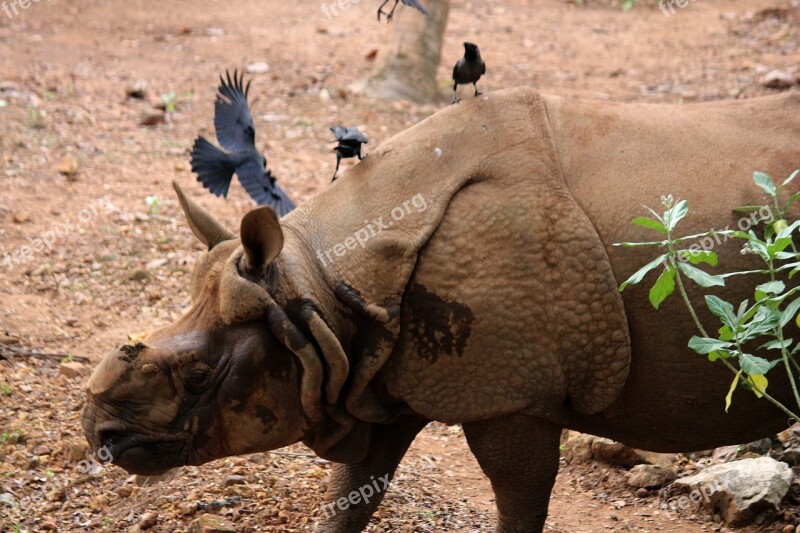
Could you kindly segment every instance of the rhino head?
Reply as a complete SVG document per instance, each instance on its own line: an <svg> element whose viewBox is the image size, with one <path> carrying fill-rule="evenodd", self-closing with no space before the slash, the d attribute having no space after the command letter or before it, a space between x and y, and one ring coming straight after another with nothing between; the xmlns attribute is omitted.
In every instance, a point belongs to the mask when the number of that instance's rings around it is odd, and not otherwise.
<svg viewBox="0 0 800 533"><path fill-rule="evenodd" d="M149 335L141 342L123 345L105 357L90 378L82 422L86 437L94 449L106 447L114 463L135 474L154 475L180 465L201 464L220 457L278 448L302 440L320 417L318 396L309 391L319 389L320 361L309 353L310 343L283 311L274 294L290 300L293 289L279 273L280 265L275 260L284 245L283 232L274 211L266 207L255 209L242 218L240 237L235 236L175 187L192 232L208 247L208 252L197 262L191 282L192 307L179 321Z"/></svg>

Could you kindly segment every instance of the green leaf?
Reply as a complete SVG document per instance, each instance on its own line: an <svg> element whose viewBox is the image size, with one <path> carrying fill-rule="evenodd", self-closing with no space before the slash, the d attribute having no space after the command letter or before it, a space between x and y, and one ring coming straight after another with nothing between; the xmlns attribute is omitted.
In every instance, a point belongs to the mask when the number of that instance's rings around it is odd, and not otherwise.
<svg viewBox="0 0 800 533"><path fill-rule="evenodd" d="M745 353L741 353L739 356L739 363L742 370L745 374L752 375L765 374L779 361L770 362L760 357Z"/></svg>
<svg viewBox="0 0 800 533"><path fill-rule="evenodd" d="M800 169L798 169L793 172L784 181L781 186L785 186L795 179L800 172Z"/></svg>
<svg viewBox="0 0 800 533"><path fill-rule="evenodd" d="M685 217L688 212L688 203L686 200L682 200L666 212L664 218L665 224L669 230L673 230L679 221Z"/></svg>
<svg viewBox="0 0 800 533"><path fill-rule="evenodd" d="M702 287L706 288L714 286L724 286L725 282L723 278L719 276L709 274L704 271L685 263L678 263L678 266L683 273Z"/></svg>
<svg viewBox="0 0 800 533"><path fill-rule="evenodd" d="M687 260L692 264L697 265L697 264L706 263L712 266L716 266L718 263L718 256L714 251L694 250L679 250L679 255L682 259Z"/></svg>
<svg viewBox="0 0 800 533"><path fill-rule="evenodd" d="M765 293L774 294L778 295L783 292L785 288L785 284L781 281L773 281L761 284L756 287L756 291L760 291Z"/></svg>
<svg viewBox="0 0 800 533"><path fill-rule="evenodd" d="M774 198L777 194L777 189L772 180L770 176L765 173L761 172L753 172L753 179L756 185L763 189L769 196Z"/></svg>
<svg viewBox="0 0 800 533"><path fill-rule="evenodd" d="M705 337L701 337L694 335L690 340L687 346L699 354L707 354L728 348L734 345L730 342L724 341L717 339Z"/></svg>
<svg viewBox="0 0 800 533"><path fill-rule="evenodd" d="M734 339L733 331L731 327L727 325L723 325L718 331L719 335L719 339L725 341L730 341Z"/></svg>
<svg viewBox="0 0 800 533"><path fill-rule="evenodd" d="M637 284L642 281L646 274L663 263L667 256L667 254L662 254L641 268L620 285L619 291L622 292L629 285Z"/></svg>
<svg viewBox="0 0 800 533"><path fill-rule="evenodd" d="M630 221L634 224L647 228L655 230L663 234L667 233L666 227L660 222L656 220L652 219L648 217L638 217Z"/></svg>
<svg viewBox="0 0 800 533"><path fill-rule="evenodd" d="M799 192L792 194L787 201L783 208L783 212L788 211L789 207L798 199L800 199L800 192Z"/></svg>
<svg viewBox="0 0 800 533"><path fill-rule="evenodd" d="M781 341L776 339L765 344L760 347L761 349L772 350L780 350L789 347L793 341L793 339L785 339Z"/></svg>
<svg viewBox="0 0 800 533"><path fill-rule="evenodd" d="M721 319L723 323L731 328L735 327L736 321L736 316L733 305L714 295L706 295L705 298L706 303L709 309L713 314Z"/></svg>
<svg viewBox="0 0 800 533"><path fill-rule="evenodd" d="M765 375L748 375L748 382L754 387L753 390L754 394L759 398L763 397L763 392L765 392L768 386L768 381Z"/></svg>
<svg viewBox="0 0 800 533"><path fill-rule="evenodd" d="M725 412L727 413L731 404L732 400L732 396L738 384L740 377L742 373L742 370L739 370L735 376L730 386L729 391L725 398Z"/></svg>
<svg viewBox="0 0 800 533"><path fill-rule="evenodd" d="M792 234L800 225L800 220L794 222L790 225L781 229L776 238L776 239L791 238Z"/></svg>
<svg viewBox="0 0 800 533"><path fill-rule="evenodd" d="M780 327L783 328L797 315L799 321L800 319L800 315L797 314L800 309L800 297L788 305L782 313L780 321ZM800 323L797 324L800 326Z"/></svg>
<svg viewBox="0 0 800 533"><path fill-rule="evenodd" d="M654 285L650 290L649 295L650 304L656 309L658 309L660 304L674 291L675 285L675 272L673 268L666 268L661 274Z"/></svg>

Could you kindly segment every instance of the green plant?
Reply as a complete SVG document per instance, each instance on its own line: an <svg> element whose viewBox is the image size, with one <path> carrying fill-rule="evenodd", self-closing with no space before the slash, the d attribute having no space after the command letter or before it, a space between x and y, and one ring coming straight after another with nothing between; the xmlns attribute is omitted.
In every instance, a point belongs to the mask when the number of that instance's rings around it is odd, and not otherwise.
<svg viewBox="0 0 800 533"><path fill-rule="evenodd" d="M175 112L176 108L177 94L173 91L161 95L161 100L165 107L165 111L169 113Z"/></svg>
<svg viewBox="0 0 800 533"><path fill-rule="evenodd" d="M158 212L159 204L159 199L156 195L152 195L146 197L145 201L148 207L151 214L155 214Z"/></svg>
<svg viewBox="0 0 800 533"><path fill-rule="evenodd" d="M0 387L0 393L2 393L2 395L8 396L12 395L12 392L10 387L7 383L3 383Z"/></svg>
<svg viewBox="0 0 800 533"><path fill-rule="evenodd" d="M797 169L777 187L767 174L755 172L752 180L769 196L772 206L755 205L736 208L736 212L751 212L773 207L777 212L766 223L761 238L753 229L714 231L682 237L673 236L677 225L688 213L688 204L685 200L675 201L671 195L661 199L666 211L661 215L648 208L653 216L634 218L633 223L660 233L665 239L658 241L619 243L615 245L627 247L651 246L660 248L663 253L640 269L619 287L621 292L629 285L640 283L648 273L661 267L661 272L649 293L650 304L656 309L677 289L700 334L689 339L688 346L697 353L706 355L711 362L719 361L732 371L734 377L725 400L727 412L737 386L741 384L758 396L766 399L796 421L800 421L799 414L765 392L768 386L767 373L781 364L787 373L796 404L800 409L800 399L795 372L800 373L800 366L796 359L800 351L800 344L787 336L785 328L793 321L800 327L800 297L796 297L800 287L788 288L782 278L788 274L788 280L800 271L800 256L791 237L800 226L800 221L788 222L786 218L789 207L800 197L798 192L782 200L786 188L800 173ZM684 280L689 279L704 289L724 285L727 278L739 275L754 275L766 277L766 281L754 285L753 304L748 299L736 305L713 295L705 295L705 302L710 312L720 320L721 325L715 335L711 335L698 318L697 312L686 291ZM714 236L744 240L742 253L754 255L762 261L763 268L712 275L697 266L704 264L714 267L718 265L718 256L712 250L698 246L697 240ZM753 355L757 349L761 355Z"/></svg>

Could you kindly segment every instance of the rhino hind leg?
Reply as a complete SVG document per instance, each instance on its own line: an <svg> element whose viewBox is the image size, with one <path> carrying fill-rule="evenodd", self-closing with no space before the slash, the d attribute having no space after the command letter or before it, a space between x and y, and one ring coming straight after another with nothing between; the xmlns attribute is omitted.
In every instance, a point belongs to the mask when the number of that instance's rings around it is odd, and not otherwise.
<svg viewBox="0 0 800 533"><path fill-rule="evenodd" d="M541 533L544 527L551 492L559 467L559 443L561 427L542 419L520 414L514 414L476 422L464 423L463 428L469 445L483 471L490 480L495 496L498 514L496 533Z"/></svg>
<svg viewBox="0 0 800 533"><path fill-rule="evenodd" d="M351 464L336 463L333 465L326 502L321 507L321 518L314 530L320 533L353 533L361 531L367 527L370 518L382 500L399 463L416 436L430 421L415 417L402 419L391 424L373 425L368 455L362 461Z"/></svg>

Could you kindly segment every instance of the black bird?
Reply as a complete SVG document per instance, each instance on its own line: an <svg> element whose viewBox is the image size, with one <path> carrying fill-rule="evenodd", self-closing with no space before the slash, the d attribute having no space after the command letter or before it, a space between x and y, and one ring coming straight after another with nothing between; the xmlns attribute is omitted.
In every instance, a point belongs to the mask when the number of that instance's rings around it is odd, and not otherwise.
<svg viewBox="0 0 800 533"><path fill-rule="evenodd" d="M456 89L459 84L473 84L475 88L475 97L479 96L481 93L478 89L476 83L486 71L486 67L484 62L481 57L480 51L477 45L469 42L464 42L465 54L455 65L453 71L453 78L454 82L453 91L453 99L452 103L457 103L461 100L457 98Z"/></svg>
<svg viewBox="0 0 800 533"><path fill-rule="evenodd" d="M339 165L342 158L347 158L358 157L359 161L363 159L361 152L361 145L369 143L367 137L359 131L356 127L348 128L341 126L335 126L330 129L333 133L338 143L334 150L337 156L336 168L332 180L334 181L338 172Z"/></svg>
<svg viewBox="0 0 800 533"><path fill-rule="evenodd" d="M383 12L383 7L391 0L384 0L384 1L379 8L377 14L378 21L380 22L381 14L386 15L387 22L391 22L395 10L400 1L405 5L415 8L427 16L428 14L427 10L416 0L396 0L394 5L390 12L387 13Z"/></svg>
<svg viewBox="0 0 800 533"><path fill-rule="evenodd" d="M247 192L258 205L270 205L281 217L295 208L295 204L277 184L275 178L267 168L267 161L255 146L255 131L247 100L250 82L243 86L243 72L240 77L237 70L232 78L226 70L226 80L221 77L215 104L215 113L214 122L217 139L224 149L220 149L201 136L196 139L191 154L192 169L198 176L198 181L215 195L226 197L234 172Z"/></svg>

